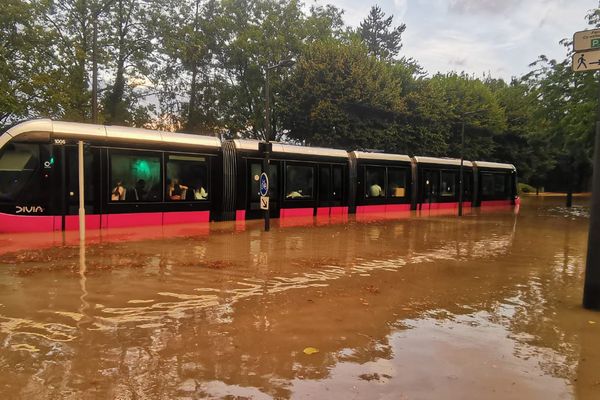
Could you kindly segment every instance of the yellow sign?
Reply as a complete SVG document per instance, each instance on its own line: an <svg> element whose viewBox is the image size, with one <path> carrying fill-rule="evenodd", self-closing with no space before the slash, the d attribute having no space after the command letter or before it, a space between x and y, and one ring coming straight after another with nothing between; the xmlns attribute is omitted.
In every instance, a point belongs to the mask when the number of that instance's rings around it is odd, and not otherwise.
<svg viewBox="0 0 600 400"><path fill-rule="evenodd" d="M600 50L595 50L591 51L574 53L572 57L572 70L575 72L591 71L600 69Z"/></svg>
<svg viewBox="0 0 600 400"><path fill-rule="evenodd" d="M260 199L260 209L265 210L269 210L269 197L267 196L261 196Z"/></svg>
<svg viewBox="0 0 600 400"><path fill-rule="evenodd" d="M573 41L574 51L580 51L593 49L600 48L600 29L596 29L592 30L589 30L577 32L573 35Z"/></svg>

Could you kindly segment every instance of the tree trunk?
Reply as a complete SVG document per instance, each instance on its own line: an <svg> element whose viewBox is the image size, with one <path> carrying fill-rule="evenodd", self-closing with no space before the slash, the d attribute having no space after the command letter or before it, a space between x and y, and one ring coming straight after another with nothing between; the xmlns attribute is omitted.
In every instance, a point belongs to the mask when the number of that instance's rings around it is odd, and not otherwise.
<svg viewBox="0 0 600 400"><path fill-rule="evenodd" d="M190 98L188 106L188 117L187 128L190 130L195 130L197 123L197 104L196 106L197 101L197 97L196 93L197 89L197 65L194 61L192 68L192 78L190 90Z"/></svg>
<svg viewBox="0 0 600 400"><path fill-rule="evenodd" d="M97 48L97 44L98 28L97 23L98 15L97 12L92 21L93 26L92 39L92 91L91 95L92 97L91 101L92 113L92 123L98 123L98 71Z"/></svg>
<svg viewBox="0 0 600 400"><path fill-rule="evenodd" d="M566 207L568 208L572 207L573 186L574 177L573 168L572 166L571 166L570 170L571 179L569 179L568 183L566 201Z"/></svg>

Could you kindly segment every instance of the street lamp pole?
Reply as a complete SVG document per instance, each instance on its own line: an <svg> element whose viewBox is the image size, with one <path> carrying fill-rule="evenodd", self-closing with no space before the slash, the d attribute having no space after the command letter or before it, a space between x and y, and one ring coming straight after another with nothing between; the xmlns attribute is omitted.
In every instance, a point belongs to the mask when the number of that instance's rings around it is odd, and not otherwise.
<svg viewBox="0 0 600 400"><path fill-rule="evenodd" d="M262 171L269 177L269 167L271 147L270 139L271 135L270 101L270 72L281 67L291 67L296 62L290 59L280 61L280 62L266 67L265 84L265 142L262 147L263 157ZM270 231L270 210L264 210L264 223L266 232Z"/></svg>
<svg viewBox="0 0 600 400"><path fill-rule="evenodd" d="M467 116L476 114L482 110L477 110L469 112L462 112L461 131L461 147L460 152L459 187L459 195L458 216L462 216L463 212L463 191L464 186L463 182L464 178L463 174L464 164L464 146L465 124L465 120Z"/></svg>
<svg viewBox="0 0 600 400"><path fill-rule="evenodd" d="M464 155L464 139L465 125L465 121L464 116L462 121L461 136L461 151L459 179L459 199L458 212L458 216L462 216L463 212L463 177Z"/></svg>

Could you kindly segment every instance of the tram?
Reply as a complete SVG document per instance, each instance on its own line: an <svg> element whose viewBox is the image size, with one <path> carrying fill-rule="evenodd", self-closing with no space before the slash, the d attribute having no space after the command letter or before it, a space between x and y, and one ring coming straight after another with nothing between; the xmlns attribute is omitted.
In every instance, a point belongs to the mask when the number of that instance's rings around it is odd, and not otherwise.
<svg viewBox="0 0 600 400"><path fill-rule="evenodd" d="M259 204L259 177L262 171L262 156L258 140L222 140L214 137L131 128L55 121L47 119L24 121L0 134L0 232L30 232L72 230L78 229L79 189L77 141L84 141L84 195L87 229L166 225L182 223L206 223L210 221L256 219L262 216ZM457 207L460 160L321 148L273 143L269 171L270 216L274 218L325 216ZM516 193L516 170L513 165L479 161L463 161L463 206L468 207L514 205L518 200Z"/></svg>

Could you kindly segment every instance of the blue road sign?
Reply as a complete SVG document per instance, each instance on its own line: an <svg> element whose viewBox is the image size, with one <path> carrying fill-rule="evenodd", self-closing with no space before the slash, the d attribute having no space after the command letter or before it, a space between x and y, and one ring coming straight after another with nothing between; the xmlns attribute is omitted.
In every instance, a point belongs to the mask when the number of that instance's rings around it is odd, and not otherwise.
<svg viewBox="0 0 600 400"><path fill-rule="evenodd" d="M268 192L269 188L269 183L268 179L267 174L263 172L260 177L259 186L259 192L261 196L266 196Z"/></svg>

